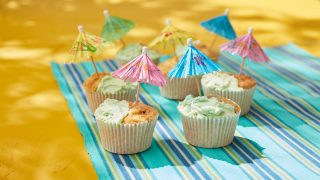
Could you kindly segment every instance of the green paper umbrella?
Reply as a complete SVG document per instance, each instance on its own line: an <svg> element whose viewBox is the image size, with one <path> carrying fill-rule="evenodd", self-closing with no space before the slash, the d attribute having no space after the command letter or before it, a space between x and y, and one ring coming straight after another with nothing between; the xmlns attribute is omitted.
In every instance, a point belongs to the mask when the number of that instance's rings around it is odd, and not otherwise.
<svg viewBox="0 0 320 180"><path fill-rule="evenodd" d="M125 35L135 26L134 22L133 22L129 20L114 16L110 16L109 12L106 10L103 11L103 12L106 19L104 24L101 36L107 41L111 42L115 41L120 40L125 47L125 44L122 38Z"/></svg>

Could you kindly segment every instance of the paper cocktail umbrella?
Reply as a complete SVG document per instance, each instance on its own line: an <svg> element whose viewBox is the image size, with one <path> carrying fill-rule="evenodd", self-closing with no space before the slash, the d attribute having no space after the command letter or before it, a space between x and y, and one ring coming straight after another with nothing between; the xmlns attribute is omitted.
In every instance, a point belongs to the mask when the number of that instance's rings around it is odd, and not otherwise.
<svg viewBox="0 0 320 180"><path fill-rule="evenodd" d="M190 37L187 41L188 46L185 52L181 57L179 61L175 67L168 73L168 77L171 78L185 78L189 76L194 76L201 75L209 73L216 71L219 71L220 69L216 63L215 63L208 57L192 45L192 40ZM198 89L200 95L201 94L200 89L200 85L198 81L197 83L196 81Z"/></svg>
<svg viewBox="0 0 320 180"><path fill-rule="evenodd" d="M226 51L231 53L232 54L236 54L242 57L242 62L240 68L240 75L242 72L246 57L247 58L251 59L252 61L261 62L267 62L270 60L269 59L253 36L252 34L254 30L250 27L248 30L248 34L245 35L234 40L228 42L224 44L220 47L221 51Z"/></svg>
<svg viewBox="0 0 320 180"><path fill-rule="evenodd" d="M125 35L135 26L134 22L133 22L129 20L114 16L111 16L107 10L105 10L103 11L105 18L105 23L104 23L101 35L105 40L111 42L115 41L120 40L123 45L124 47L125 45L125 43L122 38Z"/></svg>
<svg viewBox="0 0 320 180"><path fill-rule="evenodd" d="M138 87L136 97L136 103L139 102L140 84L141 83L146 83L157 86L163 86L166 84L166 80L158 68L147 55L147 47L143 47L141 55L135 58L122 67L112 73L113 76L121 79L130 81L131 82L138 82Z"/></svg>
<svg viewBox="0 0 320 180"><path fill-rule="evenodd" d="M217 38L219 36L223 37L227 39L232 40L236 38L236 34L231 24L228 16L229 12L229 9L226 9L225 14L202 22L201 25L202 26L209 31L215 33L215 35L211 44L210 47L212 49Z"/></svg>
<svg viewBox="0 0 320 180"><path fill-rule="evenodd" d="M79 25L78 27L79 33L76 39L73 44L73 45L70 51L69 61L73 62L79 60L83 58L87 58L90 59L94 66L96 73L98 73L98 72L93 56L94 55L101 53L105 49L105 45L106 45L103 39L99 37L89 33L85 32L83 26Z"/></svg>
<svg viewBox="0 0 320 180"><path fill-rule="evenodd" d="M191 37L190 34L174 26L168 18L166 21L166 26L161 32L161 34L156 37L149 45L149 47L163 53L176 53L176 46L180 44L183 45L187 39L187 38Z"/></svg>

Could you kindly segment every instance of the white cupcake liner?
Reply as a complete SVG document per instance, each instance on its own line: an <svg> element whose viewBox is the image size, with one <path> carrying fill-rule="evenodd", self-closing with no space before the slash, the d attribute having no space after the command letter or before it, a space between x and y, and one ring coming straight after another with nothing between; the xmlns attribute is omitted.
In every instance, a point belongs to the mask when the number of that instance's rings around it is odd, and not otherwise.
<svg viewBox="0 0 320 180"><path fill-rule="evenodd" d="M97 92L92 93L87 91L86 92L86 96L89 108L93 114L97 108L104 100L108 98L110 99L125 100L130 101L134 101L135 97L136 90L131 90L127 92L118 92L113 94L111 93L107 93L105 94Z"/></svg>
<svg viewBox="0 0 320 180"><path fill-rule="evenodd" d="M174 78L172 79L167 77L167 85L164 87L160 87L160 92L162 96L172 99L182 100L188 95L193 95L194 97L199 96L198 88L197 87L196 80L197 78L200 85L201 77L203 76L194 76L196 77L178 78Z"/></svg>
<svg viewBox="0 0 320 180"><path fill-rule="evenodd" d="M133 154L138 153L144 151L150 147L152 142L152 138L155 126L158 116L154 120L146 122L135 124L121 124L104 122L98 119L97 118L97 123L99 131L101 141L104 149L110 152L118 154Z"/></svg>
<svg viewBox="0 0 320 180"><path fill-rule="evenodd" d="M250 109L251 103L255 88L255 85L253 88L249 89L245 89L242 91L238 91L222 90L218 90L213 88L209 88L202 84L201 85L205 96L222 96L232 100L237 103L240 106L241 110L241 114L239 115L243 115L247 114Z"/></svg>
<svg viewBox="0 0 320 180"><path fill-rule="evenodd" d="M186 139L189 144L205 148L214 148L226 146L230 144L233 140L237 124L240 115L240 111L236 114L223 117L213 117L209 118L189 117L186 116L180 112L182 119L183 127L185 134Z"/></svg>

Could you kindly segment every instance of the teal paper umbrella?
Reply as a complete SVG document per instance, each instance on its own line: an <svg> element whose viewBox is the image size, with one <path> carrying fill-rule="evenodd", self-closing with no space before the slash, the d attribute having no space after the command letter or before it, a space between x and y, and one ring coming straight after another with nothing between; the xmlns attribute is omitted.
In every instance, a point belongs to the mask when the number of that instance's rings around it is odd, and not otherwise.
<svg viewBox="0 0 320 180"><path fill-rule="evenodd" d="M213 48L214 44L216 41L218 36L224 37L225 38L231 40L235 39L237 37L235 32L231 24L228 16L229 12L229 9L226 9L224 14L208 20L201 23L201 27L202 26L209 31L215 33L214 39L213 40L210 46L210 48Z"/></svg>
<svg viewBox="0 0 320 180"><path fill-rule="evenodd" d="M104 10L103 12L106 19L103 27L101 36L107 41L111 42L115 41L120 40L123 45L124 47L125 45L125 43L122 38L125 35L135 26L134 22L133 22L129 20L114 16L111 16L107 10Z"/></svg>
<svg viewBox="0 0 320 180"><path fill-rule="evenodd" d="M189 76L196 76L210 73L216 71L220 71L220 69L216 63L215 63L208 57L192 45L192 40L190 37L187 41L188 46L181 58L174 68L168 73L168 77L171 78L186 78ZM201 94L199 82L196 82L199 93L200 94Z"/></svg>

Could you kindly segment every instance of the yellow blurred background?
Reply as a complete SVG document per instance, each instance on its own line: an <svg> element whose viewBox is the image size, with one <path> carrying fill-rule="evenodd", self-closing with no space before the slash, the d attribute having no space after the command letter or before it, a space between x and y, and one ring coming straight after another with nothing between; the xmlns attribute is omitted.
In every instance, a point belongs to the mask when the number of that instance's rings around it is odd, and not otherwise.
<svg viewBox="0 0 320 180"><path fill-rule="evenodd" d="M199 22L223 13L226 8L230 8L230 15L231 21L238 35L244 34L249 26L253 26L255 36L262 46L276 46L292 42L307 50L316 56L320 56L320 2L316 0L229 0L164 0L160 1L126 0L19 0L0 0L0 53L1 91L0 98L1 102L0 137L0 179L19 179L23 178L34 179L89 179L97 178L84 145L83 139L74 121L51 73L49 62L53 60L64 62L70 47L77 33L76 25L82 24L89 33L100 34L104 18L102 12L106 7L110 14L130 19L136 22L136 27L124 38L126 42L137 42L148 43L163 28L165 19L170 17L175 25L193 33L204 43L208 43L212 38L211 34L200 27ZM108 49L100 58L112 57L118 48ZM223 43L222 39L217 43Z"/></svg>

